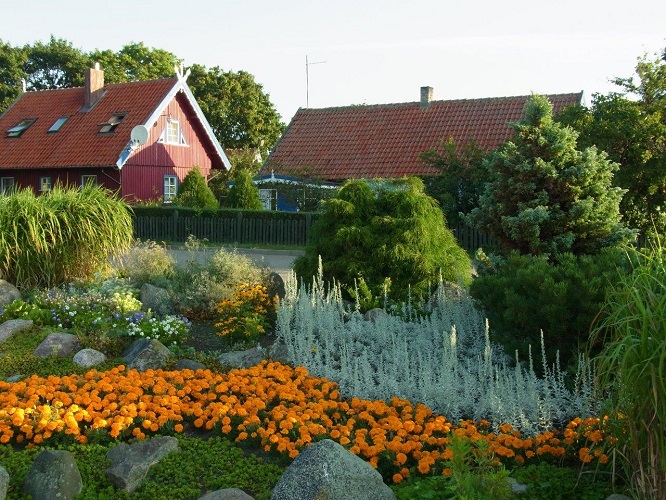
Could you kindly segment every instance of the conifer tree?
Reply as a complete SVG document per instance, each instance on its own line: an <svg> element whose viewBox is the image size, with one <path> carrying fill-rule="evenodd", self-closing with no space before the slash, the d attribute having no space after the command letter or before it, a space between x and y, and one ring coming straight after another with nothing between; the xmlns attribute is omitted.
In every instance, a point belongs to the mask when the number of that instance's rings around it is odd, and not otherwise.
<svg viewBox="0 0 666 500"><path fill-rule="evenodd" d="M514 249L524 254L556 256L566 251L579 255L597 253L600 249L630 238L633 233L622 224L619 206L624 190L612 186L613 172L619 167L607 158L606 154L593 147L577 150L577 134L573 129L554 122L551 103L545 97L536 95L526 103L524 119L513 126L515 133L514 138L498 149L486 162L486 170L491 177L479 201L479 207L472 210L470 220L480 229L487 232L509 249Z"/></svg>
<svg viewBox="0 0 666 500"><path fill-rule="evenodd" d="M242 169L238 169L234 176L234 183L229 190L227 201L227 206L231 208L239 208L251 210L262 210L263 206L260 199L258 189L252 180L251 174L246 170Z"/></svg>
<svg viewBox="0 0 666 500"><path fill-rule="evenodd" d="M177 196L173 201L173 205L194 208L216 210L219 208L219 204L213 193L206 183L206 180L196 165L186 176L179 187Z"/></svg>

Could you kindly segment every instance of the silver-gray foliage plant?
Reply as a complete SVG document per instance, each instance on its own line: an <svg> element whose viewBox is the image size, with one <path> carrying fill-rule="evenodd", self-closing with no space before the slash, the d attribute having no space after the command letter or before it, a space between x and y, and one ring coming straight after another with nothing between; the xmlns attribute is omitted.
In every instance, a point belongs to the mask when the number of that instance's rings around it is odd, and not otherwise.
<svg viewBox="0 0 666 500"><path fill-rule="evenodd" d="M589 366L581 356L577 373L570 389L565 384L565 376L557 362L551 367L543 360L543 377L538 377L534 371L531 356L526 367L509 359L500 348L490 342L487 322L465 291L441 282L428 306L430 314L406 321L397 316L382 313L369 322L354 308L345 308L339 284L325 285L321 276L313 278L312 286L299 286L293 274L286 282L286 295L278 307L276 331L286 346L289 359L295 364L306 367L311 374L336 381L344 397L387 400L394 396L422 403L454 422L460 419L488 419L496 427L506 422L527 434L533 435L567 422L572 418L598 414L599 404L593 384L593 375Z"/></svg>

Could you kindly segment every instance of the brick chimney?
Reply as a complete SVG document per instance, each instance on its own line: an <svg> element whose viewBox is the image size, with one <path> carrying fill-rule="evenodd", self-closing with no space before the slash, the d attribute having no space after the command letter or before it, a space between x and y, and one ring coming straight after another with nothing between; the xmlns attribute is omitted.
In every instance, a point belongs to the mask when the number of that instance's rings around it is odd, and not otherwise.
<svg viewBox="0 0 666 500"><path fill-rule="evenodd" d="M84 108L88 110L92 108L100 99L102 97L104 84L104 71L99 69L99 63L95 63L95 68L90 68L85 71L85 103Z"/></svg>
<svg viewBox="0 0 666 500"><path fill-rule="evenodd" d="M429 107L430 103L433 99L433 87L425 86L420 88L420 107L425 108Z"/></svg>

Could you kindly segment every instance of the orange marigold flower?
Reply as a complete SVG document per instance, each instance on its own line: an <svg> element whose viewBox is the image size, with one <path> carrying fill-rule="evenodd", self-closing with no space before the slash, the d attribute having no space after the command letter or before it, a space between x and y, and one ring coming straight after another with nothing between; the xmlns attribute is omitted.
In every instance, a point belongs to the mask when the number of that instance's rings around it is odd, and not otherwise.
<svg viewBox="0 0 666 500"><path fill-rule="evenodd" d="M398 484L404 480L402 479L404 479L402 475L398 473L397 473L393 475L392 478L394 484Z"/></svg>

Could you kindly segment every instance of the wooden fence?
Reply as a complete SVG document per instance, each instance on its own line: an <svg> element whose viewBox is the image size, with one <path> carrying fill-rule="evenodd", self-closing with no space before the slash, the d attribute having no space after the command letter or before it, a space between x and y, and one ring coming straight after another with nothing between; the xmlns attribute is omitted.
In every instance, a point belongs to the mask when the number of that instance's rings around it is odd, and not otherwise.
<svg viewBox="0 0 666 500"><path fill-rule="evenodd" d="M185 242L190 235L202 240L206 239L212 243L299 246L305 246L309 239L312 216L308 214L299 219L270 219L254 217L250 214L239 212L230 217L208 217L187 215L183 216L174 211L173 215L163 216L146 216L142 215L134 217L134 237L143 240L178 242ZM463 224L460 224L452 229L460 245L469 252L473 253L479 248L495 245L489 236Z"/></svg>
<svg viewBox="0 0 666 500"><path fill-rule="evenodd" d="M256 218L239 212L233 217L213 217L179 216L176 211L171 216L138 216L134 218L134 237L143 240L178 242L185 242L190 235L202 240L206 239L212 243L300 246L304 246L308 241L312 219L310 214L300 219L276 219Z"/></svg>

